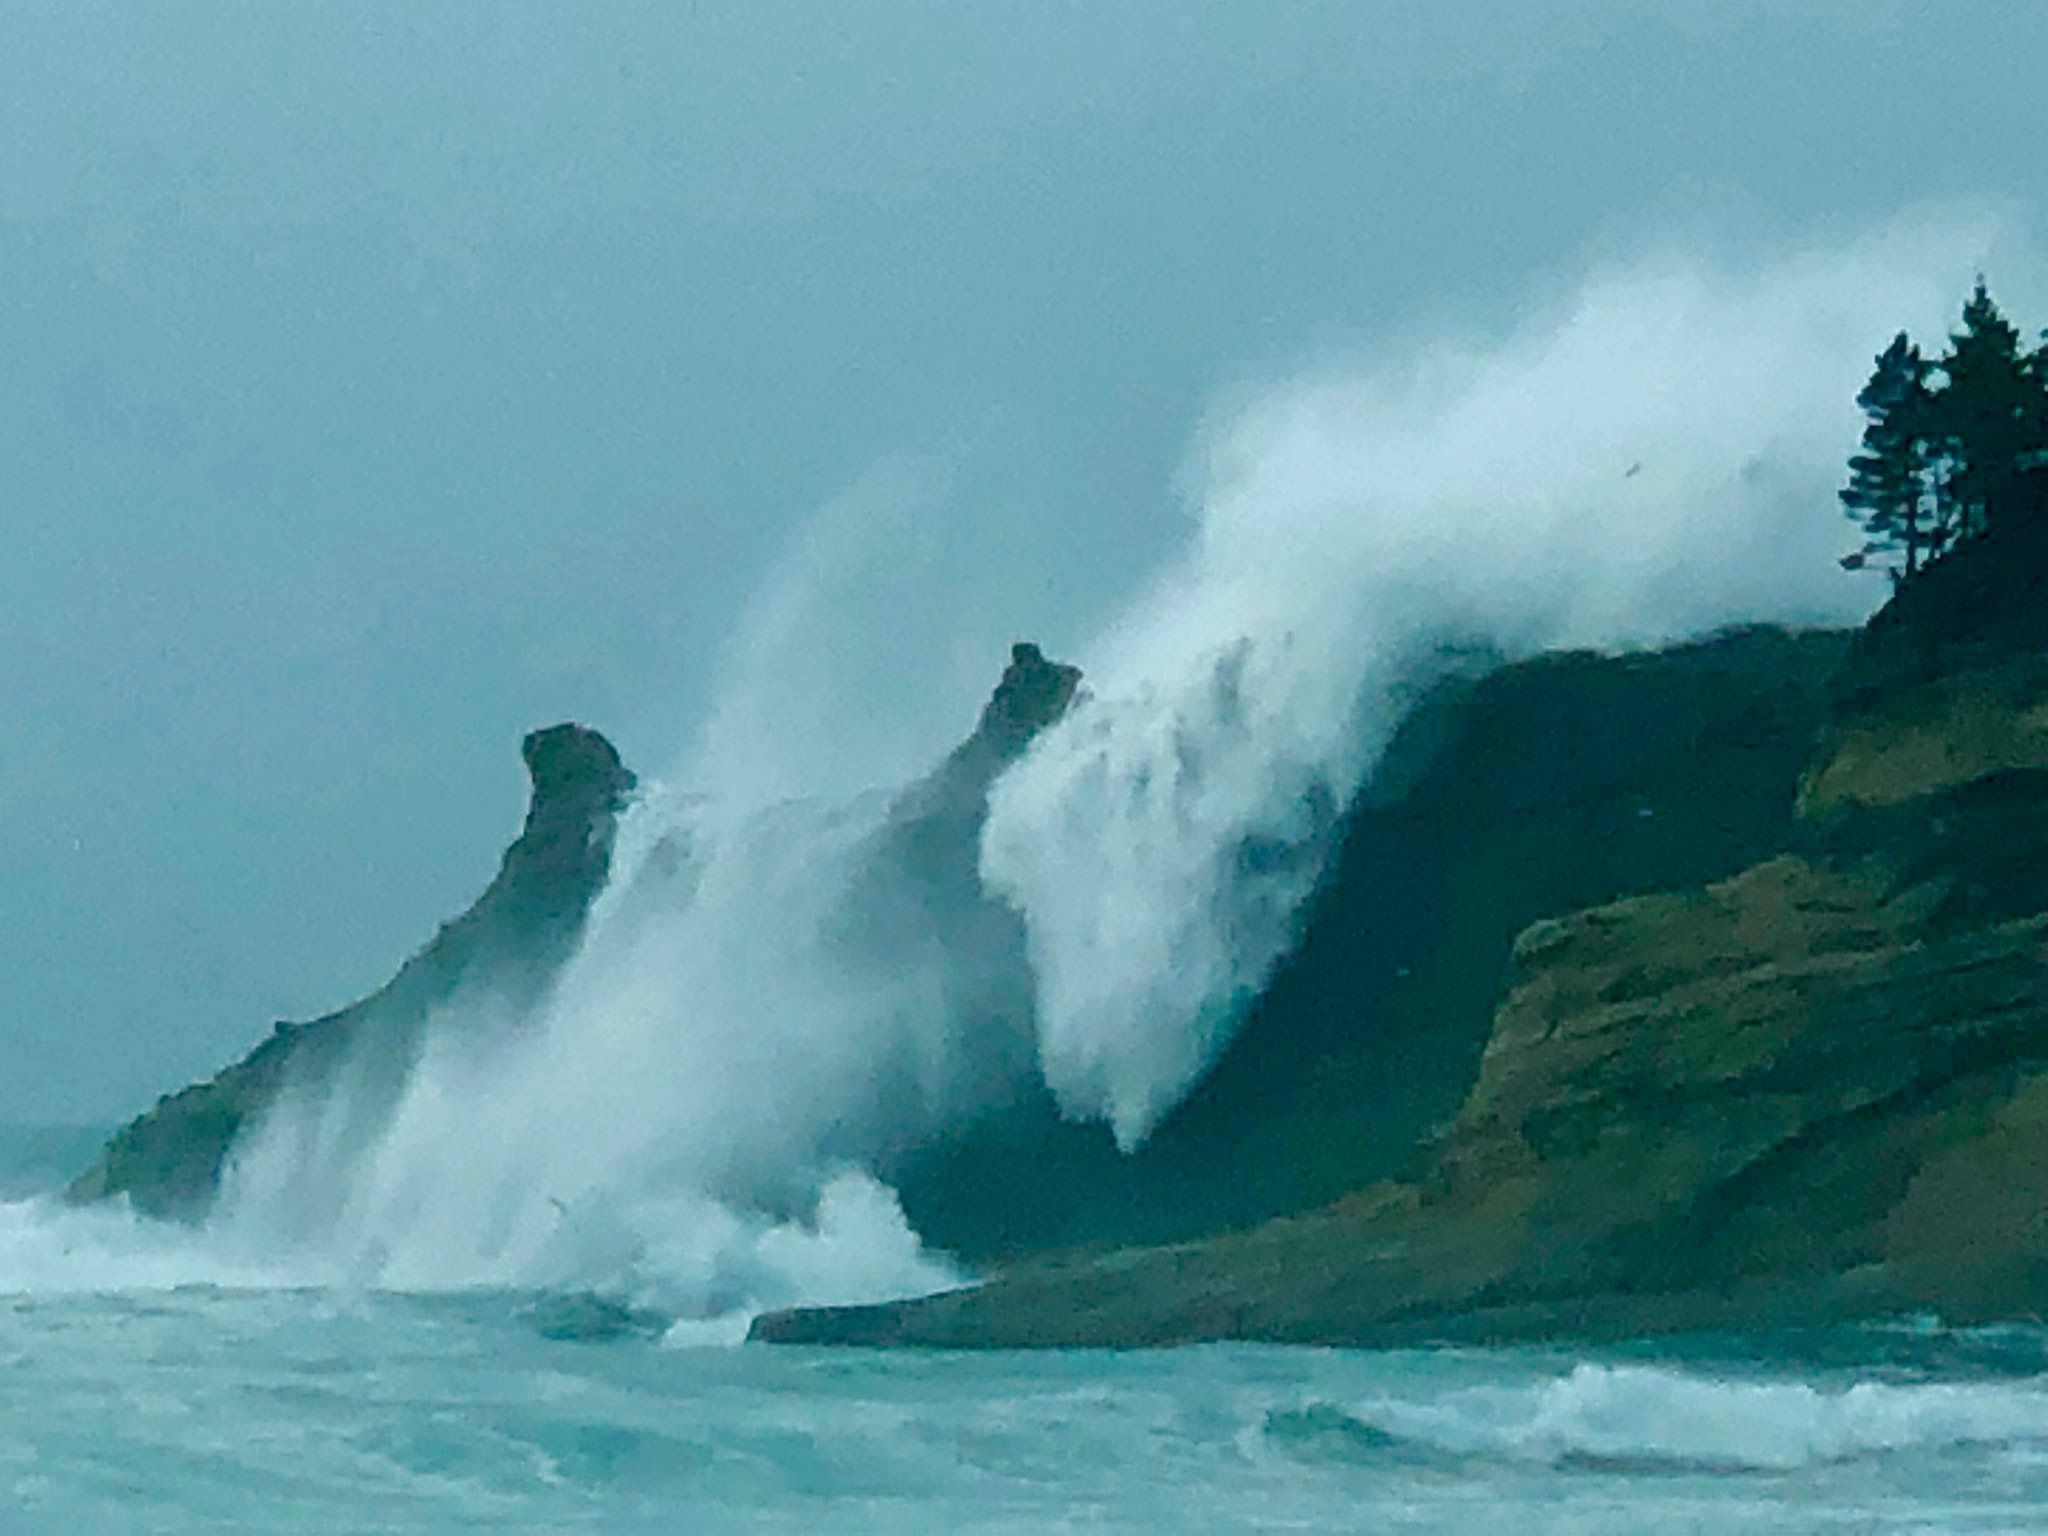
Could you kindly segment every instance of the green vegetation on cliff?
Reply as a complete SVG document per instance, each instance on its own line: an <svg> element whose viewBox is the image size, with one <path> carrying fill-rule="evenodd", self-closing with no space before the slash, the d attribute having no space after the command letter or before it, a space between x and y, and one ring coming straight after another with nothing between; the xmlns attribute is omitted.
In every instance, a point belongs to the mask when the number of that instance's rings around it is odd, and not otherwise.
<svg viewBox="0 0 2048 1536"><path fill-rule="evenodd" d="M2048 493L2041 474L2048 462L2048 349L2029 351L1979 278L1945 354L1930 362L1904 331L1878 356L1874 373L1856 401L1867 417L1861 451L1852 458L1840 501L1865 530L1866 544L1843 563L1852 568L1895 555L1894 581L1906 586L1950 552L1993 536L2008 544L2048 542Z"/></svg>

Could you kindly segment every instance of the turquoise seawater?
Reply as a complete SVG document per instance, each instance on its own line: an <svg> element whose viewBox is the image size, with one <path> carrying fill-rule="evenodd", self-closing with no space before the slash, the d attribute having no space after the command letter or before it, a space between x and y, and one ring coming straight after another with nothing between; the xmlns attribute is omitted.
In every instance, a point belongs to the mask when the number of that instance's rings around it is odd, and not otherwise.
<svg viewBox="0 0 2048 1536"><path fill-rule="evenodd" d="M12 1290L0 1299L0 1536L92 1533L1165 1531L1775 1532L2048 1530L2048 1334L2035 1328L1951 1333L1926 1325L1787 1341L1704 1341L1584 1354L1538 1351L1361 1352L1223 1346L1155 1353L901 1354L704 1345L682 1332L577 1344L545 1337L549 1300L505 1291L423 1295L132 1282L120 1289Z"/></svg>
<svg viewBox="0 0 2048 1536"><path fill-rule="evenodd" d="M1040 1532L1430 1531L1537 1536L1541 1533L2048 1532L2048 1327L1947 1330L1928 1320L1783 1338L1657 1341L1603 1350L1344 1351L1231 1346L1156 1352L951 1354L776 1349L738 1344L739 1320L682 1324L558 1295L506 1289L422 1292L315 1286L230 1256L207 1234L134 1221L116 1210L66 1211L44 1198L0 1200L0 1536L403 1533ZM72 1142L39 1134L13 1171L45 1190Z"/></svg>

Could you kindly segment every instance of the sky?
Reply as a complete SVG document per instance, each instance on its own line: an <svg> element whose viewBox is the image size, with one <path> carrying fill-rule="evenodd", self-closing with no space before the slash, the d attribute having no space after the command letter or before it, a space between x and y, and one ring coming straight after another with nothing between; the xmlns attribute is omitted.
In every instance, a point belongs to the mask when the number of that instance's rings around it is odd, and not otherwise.
<svg viewBox="0 0 2048 1536"><path fill-rule="evenodd" d="M759 695L812 719L818 758L879 779L966 731L1015 637L1069 649L1188 534L1183 473L1203 420L1247 384L1431 330L1500 333L1590 265L1657 243L1763 253L1836 238L1909 208L1969 204L2023 228L2048 204L2040 124L2048 7L2005 0L1628 3L1564 0L783 3L126 3L0 0L0 1120L109 1121L228 1061L284 1017L313 1017L371 989L484 887L524 808L519 736L561 718L599 726L640 770L661 773L705 730L730 667L755 665L791 541L854 549L847 579L902 594L887 632L844 636L878 714L820 684Z"/></svg>

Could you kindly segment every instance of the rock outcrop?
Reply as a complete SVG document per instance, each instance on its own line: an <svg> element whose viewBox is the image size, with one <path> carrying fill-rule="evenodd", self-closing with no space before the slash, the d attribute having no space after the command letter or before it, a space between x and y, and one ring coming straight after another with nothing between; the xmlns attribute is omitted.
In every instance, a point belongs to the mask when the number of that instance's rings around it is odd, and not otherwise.
<svg viewBox="0 0 2048 1536"><path fill-rule="evenodd" d="M983 889L979 873L980 838L994 781L1043 731L1064 716L1079 694L1081 671L1047 659L1037 645L1014 644L1009 663L972 731L939 765L896 797L840 902L841 961L872 978L874 994L882 996L899 977L915 975L926 989L918 1007L941 1014L955 1038L974 1042L972 1050L946 1052L943 1064L913 1048L874 1056L866 1063L867 1110L845 1118L860 1130L826 1151L892 1179L957 1145L959 1117L971 1106L1033 1125L1046 1097L1036 1071L1031 974L1021 918Z"/></svg>
<svg viewBox="0 0 2048 1536"><path fill-rule="evenodd" d="M1315 1209L1221 1237L1019 1264L980 1286L896 1305L772 1314L755 1328L767 1341L945 1346L1140 1346L1226 1338L1371 1344L1795 1326L1930 1309L1959 1322L2048 1313L2048 668L2047 621L2028 586L1972 608L1931 585L1911 600L1943 613L1942 627L1904 632L1895 610L1858 641L1834 687L1836 705L1799 783L1799 811L1773 854L1699 886L1600 903L1527 925L1514 943L1509 982L1461 1109L1419 1152L1413 1169ZM1986 551L1942 578L1956 588L1989 588Z"/></svg>
<svg viewBox="0 0 2048 1536"><path fill-rule="evenodd" d="M412 1063L430 1012L462 991L488 995L513 1010L541 988L573 947L591 901L607 879L616 820L636 782L602 734L565 723L528 734L521 749L533 786L526 822L487 890L469 910L448 924L379 991L340 1011L306 1023L281 1022L250 1054L209 1080L169 1095L114 1135L96 1161L69 1186L68 1197L80 1203L122 1195L148 1216L189 1219L203 1214L215 1196L226 1156L238 1135L290 1084L320 1085L347 1067L373 1099L395 1094Z"/></svg>
<svg viewBox="0 0 2048 1536"><path fill-rule="evenodd" d="M493 1027L513 1027L570 953L609 871L616 821L636 782L606 738L581 726L563 725L529 734L523 749L533 788L526 824L481 899L412 958L383 989L343 1010L308 1023L281 1023L250 1054L209 1080L168 1096L117 1133L67 1193L79 1203L120 1196L150 1216L193 1220L209 1210L236 1138L288 1089L319 1096L345 1091L357 1139L370 1137L402 1088L437 1009L437 1028L461 1028L469 1015ZM1022 934L1014 913L983 897L977 875L978 841L991 783L1075 699L1079 670L1050 661L1035 644L1019 643L972 733L933 772L901 795L867 856L865 876L846 902L849 926L880 965L896 952L945 955L949 1009L1011 1043L980 1065L992 1080L1014 1082L1029 1063L1030 997ZM889 1064L877 1062L877 1093L891 1092ZM458 993L480 1007L444 1010ZM905 1106L906 1140L919 1123Z"/></svg>
<svg viewBox="0 0 2048 1536"><path fill-rule="evenodd" d="M1650 654L1555 654L1438 688L1406 721L1363 797L1347 813L1333 866L1302 916L1301 937L1206 1078L1133 1155L1120 1154L1104 1126L1067 1120L1034 1075L972 1123L918 1143L885 1170L925 1240L983 1268L1075 1246L1185 1240L1312 1208L1406 1169L1422 1136L1454 1115L1475 1077L1518 932L1533 920L1633 894L1723 878L1783 847L1793 835L1795 789L1851 637L1758 627ZM972 897L972 844L955 825L948 843Z"/></svg>

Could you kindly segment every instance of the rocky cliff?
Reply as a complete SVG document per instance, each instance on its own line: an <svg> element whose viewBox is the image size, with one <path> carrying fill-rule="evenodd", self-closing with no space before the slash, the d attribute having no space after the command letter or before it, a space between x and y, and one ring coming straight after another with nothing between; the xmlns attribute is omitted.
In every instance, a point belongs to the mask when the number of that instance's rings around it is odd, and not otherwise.
<svg viewBox="0 0 2048 1536"><path fill-rule="evenodd" d="M1215 1238L1020 1264L980 1287L891 1306L778 1314L756 1324L764 1340L966 1346L1143 1345L1226 1338L1378 1344L1789 1325L1931 1309L1960 1321L2048 1312L2048 632L2034 583L1995 573L1985 551L1902 598L1857 642L1840 673L1777 851L1719 879L1592 905L1529 924L1514 941L1507 983L1461 1108L1420 1150L1412 1170L1316 1209Z"/></svg>
<svg viewBox="0 0 2048 1536"><path fill-rule="evenodd" d="M1782 847L1793 834L1795 790L1850 637L1755 628L1649 654L1556 654L1438 688L1405 723L1365 793L1347 814L1335 862L1302 918L1301 937L1211 1072L1133 1155L1119 1154L1104 1127L1067 1121L1034 1078L975 1123L918 1143L886 1170L925 1240L983 1266L1073 1246L1181 1240L1312 1208L1405 1169L1422 1135L1454 1115L1475 1077L1518 931L1531 921L1622 896L1722 878Z"/></svg>
<svg viewBox="0 0 2048 1536"><path fill-rule="evenodd" d="M609 870L616 821L635 782L608 741L586 727L563 725L530 734L523 747L533 791L526 823L487 891L372 996L310 1023L281 1023L247 1056L213 1078L166 1097L119 1132L67 1192L76 1202L123 1196L146 1215L190 1219L206 1213L235 1140L284 1091L344 1095L361 1137L371 1136L406 1080L432 1015L460 993L475 1007L441 1013L439 1027L514 1027L571 951ZM1027 1068L1031 1000L1021 932L1014 914L983 897L977 876L978 840L992 781L1073 701L1081 674L1020 642L971 734L930 774L899 797L866 860L866 875L846 905L867 948L884 964L893 947L948 956L949 1005L960 1017L1006 1023L1013 1050L984 1064L990 1075L1014 1080Z"/></svg>
<svg viewBox="0 0 2048 1536"><path fill-rule="evenodd" d="M1117 1153L1101 1128L1065 1122L1030 1070L1030 981L1018 917L980 890L976 855L990 784L1077 697L1079 674L1020 644L972 735L891 807L846 910L864 954L944 955L948 1014L992 1047L967 1095L983 1112L881 1149L881 1167L927 1240L1001 1272L990 1285L918 1303L763 1319L762 1338L938 1344L1135 1344L1222 1337L1359 1341L1613 1331L1930 1306L1969 1316L2040 1306L2048 1093L2041 1085L2048 849L2048 659L2002 605L1929 587L1911 595L1939 624L1887 618L1860 637L1754 629L1647 656L1556 655L1442 687L1418 707L1345 823L1339 856L1302 920L1301 938L1210 1075L1134 1157ZM283 1026L239 1064L160 1103L118 1134L70 1193L185 1218L205 1211L238 1132L290 1085L321 1091L346 1073L368 1113L402 1084L430 1015L458 990L507 1000L513 1020L569 952L609 867L613 826L633 780L600 736L560 726L527 740L533 807L491 888L377 994L322 1021Z"/></svg>
<svg viewBox="0 0 2048 1536"><path fill-rule="evenodd" d="M290 1084L318 1087L346 1070L388 1098L412 1064L429 1013L461 991L487 995L514 1010L541 987L573 946L589 905L608 874L616 818L635 782L609 742L595 731L568 723L529 734L522 747L533 790L523 831L507 850L492 884L469 910L449 923L379 991L333 1014L305 1023L281 1022L250 1054L209 1080L168 1096L114 1135L96 1161L68 1189L76 1202L125 1195L137 1209L153 1216L191 1218L203 1213L216 1191L224 1159L238 1134Z"/></svg>

